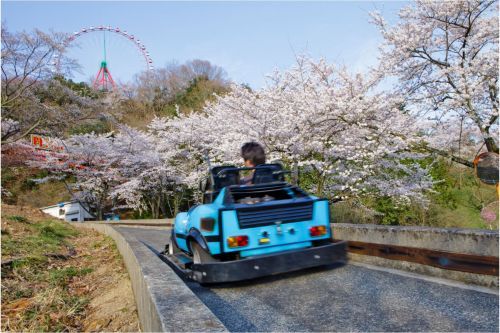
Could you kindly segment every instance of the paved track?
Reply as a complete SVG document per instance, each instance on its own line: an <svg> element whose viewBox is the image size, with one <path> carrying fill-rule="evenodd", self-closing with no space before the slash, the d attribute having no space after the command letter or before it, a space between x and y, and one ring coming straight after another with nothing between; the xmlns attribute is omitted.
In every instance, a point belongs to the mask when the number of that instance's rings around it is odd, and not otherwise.
<svg viewBox="0 0 500 333"><path fill-rule="evenodd" d="M185 281L196 295L205 303L230 331L485 331L498 332L499 305L498 296L422 280L352 265L346 265L341 267L333 267L310 269L305 271L264 278L248 282L214 286L207 288L190 281ZM162 251L168 239L170 230L117 227L122 232L131 233L139 240L144 242L154 251Z"/></svg>

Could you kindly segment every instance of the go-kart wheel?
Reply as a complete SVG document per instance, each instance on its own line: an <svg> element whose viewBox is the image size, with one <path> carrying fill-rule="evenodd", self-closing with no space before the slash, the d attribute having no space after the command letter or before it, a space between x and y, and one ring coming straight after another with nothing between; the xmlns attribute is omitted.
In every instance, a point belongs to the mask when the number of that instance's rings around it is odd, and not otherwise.
<svg viewBox="0 0 500 333"><path fill-rule="evenodd" d="M190 245L193 255L193 263L198 264L208 263L213 262L217 262L218 260L214 258L201 247L197 242L193 241L191 241Z"/></svg>
<svg viewBox="0 0 500 333"><path fill-rule="evenodd" d="M168 243L168 254L170 255L174 255L182 251L178 248L173 240L172 235Z"/></svg>

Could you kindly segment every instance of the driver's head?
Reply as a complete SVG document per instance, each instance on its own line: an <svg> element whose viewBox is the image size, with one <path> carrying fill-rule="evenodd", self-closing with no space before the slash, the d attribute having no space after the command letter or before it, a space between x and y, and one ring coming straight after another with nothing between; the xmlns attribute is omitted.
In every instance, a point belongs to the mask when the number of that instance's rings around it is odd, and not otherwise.
<svg viewBox="0 0 500 333"><path fill-rule="evenodd" d="M265 153L263 147L256 142L252 141L244 144L241 149L241 155L244 160L245 166L250 167L254 167L261 164L265 164L266 160Z"/></svg>

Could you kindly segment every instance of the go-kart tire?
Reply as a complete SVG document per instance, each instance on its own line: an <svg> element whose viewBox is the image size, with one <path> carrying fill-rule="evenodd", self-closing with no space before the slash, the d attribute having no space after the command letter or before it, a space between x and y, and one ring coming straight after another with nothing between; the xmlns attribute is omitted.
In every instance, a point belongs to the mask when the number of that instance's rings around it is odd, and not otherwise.
<svg viewBox="0 0 500 333"><path fill-rule="evenodd" d="M191 241L190 245L192 253L193 253L193 263L196 264L201 264L213 262L217 262L220 261L214 258L201 247L197 242L193 241Z"/></svg>
<svg viewBox="0 0 500 333"><path fill-rule="evenodd" d="M177 246L175 242L174 243L173 239L171 235L169 242L168 243L168 254L170 255L174 255L182 251L177 247Z"/></svg>

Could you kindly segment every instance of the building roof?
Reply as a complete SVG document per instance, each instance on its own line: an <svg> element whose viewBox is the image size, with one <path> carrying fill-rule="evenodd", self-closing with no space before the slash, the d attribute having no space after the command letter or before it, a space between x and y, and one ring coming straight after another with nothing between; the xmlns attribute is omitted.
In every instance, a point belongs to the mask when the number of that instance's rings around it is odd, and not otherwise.
<svg viewBox="0 0 500 333"><path fill-rule="evenodd" d="M68 204L77 203L81 205L81 203L76 200L70 200L72 201L62 202L54 205L38 208L41 210L55 207L59 207L59 206L61 203L65 205L64 206Z"/></svg>

